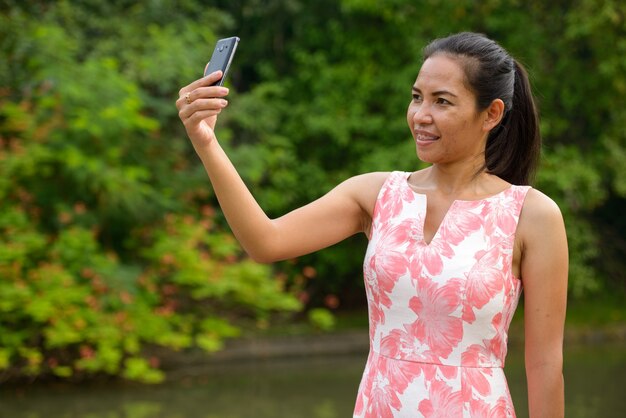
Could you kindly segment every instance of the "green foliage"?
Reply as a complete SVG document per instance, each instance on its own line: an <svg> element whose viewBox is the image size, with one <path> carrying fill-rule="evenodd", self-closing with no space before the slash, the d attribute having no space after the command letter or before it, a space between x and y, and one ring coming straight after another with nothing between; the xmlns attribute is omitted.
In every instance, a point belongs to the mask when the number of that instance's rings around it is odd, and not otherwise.
<svg viewBox="0 0 626 418"><path fill-rule="evenodd" d="M57 2L11 2L0 8L0 270L0 378L47 375L76 379L101 372L154 383L163 378L152 350L155 345L179 351L195 345L212 352L221 348L224 339L238 335L244 322L267 327L273 312L302 309L294 294L311 307L309 318L321 329L333 327L330 312L316 309L329 293L358 306L365 239L355 238L327 250L271 267L254 264L242 254L226 227L201 165L185 137L174 104L179 89L200 75L216 38L237 33L242 41L230 74L231 104L219 120L219 136L240 172L269 216L277 216L318 197L349 176L368 171L413 170L424 166L417 160L404 115L426 41L461 30L481 31L498 40L528 67L541 110L545 149L536 186L557 201L565 217L570 247L570 293L576 300L602 290L624 289L626 223L622 220L626 187L620 168L626 164L626 109L621 98L626 92L626 5L618 1L577 0L573 2L498 0L476 1L331 0L212 1L177 1L117 2L64 0Z"/></svg>
<svg viewBox="0 0 626 418"><path fill-rule="evenodd" d="M625 287L624 264L620 256L626 246L623 217L625 183L620 171L625 161L624 108L619 99L626 86L623 55L615 52L624 49L624 2L605 2L601 7L592 0L547 3L538 1L430 2L344 0L340 2L295 2L299 7L259 9L254 17L240 16L237 25L242 31L242 49L264 50L266 39L248 31L259 20L276 22L274 33L281 41L275 54L258 54L258 74L265 79L252 85L249 92L230 104L228 120L233 132L230 153L264 208L276 215L315 199L345 178L361 172L384 170L412 170L420 168L404 118L411 87L419 67L421 49L429 39L463 30L479 31L495 38L529 68L542 116L544 157L536 186L558 202L566 218L571 254L570 288L572 297L583 297L608 287ZM316 265L320 279L310 286L310 294L338 292L349 297L360 284L363 240L353 240L323 252L301 258L296 266ZM298 272L291 264L283 269ZM609 261L599 259L600 254L610 257ZM610 232L610 241L601 237ZM239 59L237 66L247 65Z"/></svg>
<svg viewBox="0 0 626 418"><path fill-rule="evenodd" d="M174 2L109 6L96 2L76 3L65 1L44 9L15 7L0 16L3 57L0 75L4 87L0 92L0 346L0 379L53 375L62 378L79 379L98 374L108 374L151 383L164 379L153 348L157 346L179 351L196 345L210 352L221 349L224 339L240 335L242 320L253 320L266 327L272 311L297 311L301 306L274 277L271 269L245 259L231 236L214 223L215 214L207 204L210 196L205 179L184 140L166 124L176 117L173 96L182 81L194 78L210 47L186 54L186 44L212 44L216 36L202 25L202 19L220 20L221 13L190 3L171 18ZM115 19L108 21L92 11L110 11ZM187 14L202 18L189 25Z"/></svg>
<svg viewBox="0 0 626 418"><path fill-rule="evenodd" d="M312 326L320 330L325 331L330 331L335 328L336 324L336 320L332 313L328 310L324 308L312 308L308 313L308 319Z"/></svg>

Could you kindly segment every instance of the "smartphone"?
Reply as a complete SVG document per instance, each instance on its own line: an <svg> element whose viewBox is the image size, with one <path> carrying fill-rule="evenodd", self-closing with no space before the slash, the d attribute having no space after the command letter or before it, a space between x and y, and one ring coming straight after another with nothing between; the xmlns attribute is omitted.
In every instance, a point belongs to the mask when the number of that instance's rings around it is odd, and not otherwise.
<svg viewBox="0 0 626 418"><path fill-rule="evenodd" d="M217 41L210 60L204 72L204 77L216 71L221 70L223 73L223 77L212 85L222 86L225 81L227 73L240 40L238 37L229 37Z"/></svg>

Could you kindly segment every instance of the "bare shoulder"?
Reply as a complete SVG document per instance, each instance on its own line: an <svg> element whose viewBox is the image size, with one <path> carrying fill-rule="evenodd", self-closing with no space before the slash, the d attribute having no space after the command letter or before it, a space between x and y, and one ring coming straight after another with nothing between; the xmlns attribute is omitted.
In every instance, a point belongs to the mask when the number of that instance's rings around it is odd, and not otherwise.
<svg viewBox="0 0 626 418"><path fill-rule="evenodd" d="M555 201L551 198L537 189L531 188L526 197L521 215L524 222L548 222L560 219L562 219L561 210Z"/></svg>
<svg viewBox="0 0 626 418"><path fill-rule="evenodd" d="M524 244L531 242L537 242L538 238L542 237L550 239L545 235L552 235L552 238L557 238L553 235L564 235L564 223L562 214L560 208L554 200L545 194L538 190L533 188L528 191L520 217L518 229L518 232Z"/></svg>
<svg viewBox="0 0 626 418"><path fill-rule="evenodd" d="M369 173L361 174L350 178L343 183L345 183L357 188L357 189L371 191L370 189L375 190L377 194L378 192L391 173L389 172L371 172Z"/></svg>
<svg viewBox="0 0 626 418"><path fill-rule="evenodd" d="M379 193L384 183L390 175L390 172L371 172L352 177L346 180L338 186L343 189L353 197L367 214L371 216Z"/></svg>

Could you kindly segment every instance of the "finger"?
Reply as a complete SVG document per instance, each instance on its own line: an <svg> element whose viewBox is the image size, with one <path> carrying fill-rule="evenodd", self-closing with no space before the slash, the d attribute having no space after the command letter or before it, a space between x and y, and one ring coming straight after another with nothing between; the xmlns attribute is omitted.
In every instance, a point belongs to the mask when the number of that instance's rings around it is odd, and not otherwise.
<svg viewBox="0 0 626 418"><path fill-rule="evenodd" d="M177 106L182 101L183 104L179 106L179 115L181 119L186 119L195 113L200 113L206 111L220 111L229 104L226 100L220 98L216 98L200 99L194 101L190 104L186 106L185 98L182 98L177 101Z"/></svg>
<svg viewBox="0 0 626 418"><path fill-rule="evenodd" d="M207 119L219 115L223 109L212 110L202 111L196 112L189 116L185 118L181 118L184 125L194 125L199 123Z"/></svg>
<svg viewBox="0 0 626 418"><path fill-rule="evenodd" d="M190 98L192 101L197 99L206 98L219 98L227 96L229 93L229 89L225 87L215 86L208 87L200 87L190 93Z"/></svg>
<svg viewBox="0 0 626 418"><path fill-rule="evenodd" d="M179 97L183 97L187 92L190 92L200 87L205 86L209 86L213 84L219 80L222 76L222 71L218 70L210 74L195 81L184 87L179 90Z"/></svg>
<svg viewBox="0 0 626 418"><path fill-rule="evenodd" d="M183 107L192 103L191 96L191 92L189 92L182 94L176 101L176 106L179 110L179 111L183 109Z"/></svg>
<svg viewBox="0 0 626 418"><path fill-rule="evenodd" d="M199 99L208 98L222 98L228 95L230 89L223 87L212 86L210 87L201 87L192 91L188 91L181 96L177 99L176 104L177 108L180 109L186 104L189 105L193 102Z"/></svg>
<svg viewBox="0 0 626 418"><path fill-rule="evenodd" d="M207 73L208 68L205 68L204 77L206 79L210 79L209 85L213 85L218 83L218 82L223 76L223 72L219 70L215 71L211 73Z"/></svg>

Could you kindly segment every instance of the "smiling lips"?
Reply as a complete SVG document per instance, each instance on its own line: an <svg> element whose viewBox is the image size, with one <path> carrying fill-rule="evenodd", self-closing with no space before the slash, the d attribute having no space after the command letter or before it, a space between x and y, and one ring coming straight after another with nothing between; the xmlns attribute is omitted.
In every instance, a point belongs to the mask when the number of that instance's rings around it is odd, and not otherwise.
<svg viewBox="0 0 626 418"><path fill-rule="evenodd" d="M439 139L440 137L429 132L422 130L415 130L414 132L415 140L419 143L426 143L433 142Z"/></svg>

